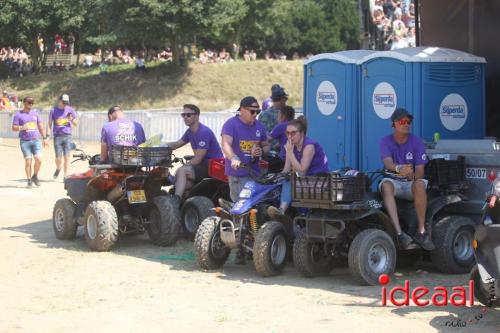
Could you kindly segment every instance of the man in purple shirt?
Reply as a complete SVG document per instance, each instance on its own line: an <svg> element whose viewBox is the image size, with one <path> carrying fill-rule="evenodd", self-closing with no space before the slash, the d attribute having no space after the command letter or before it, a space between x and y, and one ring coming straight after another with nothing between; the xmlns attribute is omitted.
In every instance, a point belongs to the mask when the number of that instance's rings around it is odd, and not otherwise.
<svg viewBox="0 0 500 333"><path fill-rule="evenodd" d="M219 144L212 130L199 122L200 110L196 105L190 104L185 104L181 115L184 121L185 125L189 127L179 141L167 143L173 150L177 149L185 145L189 142L194 153L194 157L183 166L177 169L175 176L175 194L176 198L179 203L186 189L190 189L195 184L203 179L208 177L208 160L212 158L222 158L222 152Z"/></svg>
<svg viewBox="0 0 500 333"><path fill-rule="evenodd" d="M228 176L230 189L230 196L233 202L237 201L240 192L251 175L249 170L245 168L240 168L241 162L254 170L257 175L260 172L258 163L263 154L269 152L269 146L265 126L255 119L260 111L258 102L253 96L247 96L241 100L239 110L240 114L227 120L223 126L222 131L222 147L225 157L225 174Z"/></svg>
<svg viewBox="0 0 500 333"><path fill-rule="evenodd" d="M22 151L25 161L25 172L27 177L28 187L31 187L33 182L36 186L40 186L38 175L41 165L42 146L48 146L47 137L38 110L33 109L34 101L33 97L25 97L23 101L24 107L14 115L12 125L12 130L19 133L21 151ZM32 157L34 157L35 161L32 175ZM41 140L43 137L43 143Z"/></svg>
<svg viewBox="0 0 500 333"><path fill-rule="evenodd" d="M66 94L62 94L58 100L57 106L52 109L49 115L48 126L52 131L54 138L55 161L56 169L53 175L53 179L57 179L60 173L61 167L62 157L64 157L64 176L66 177L68 173L69 157L70 157L72 138L72 127L76 127L77 123L76 114L73 108L69 104L69 96Z"/></svg>
<svg viewBox="0 0 500 333"><path fill-rule="evenodd" d="M408 111L402 108L397 108L391 116L392 125L394 129L394 133L383 138L380 142L380 151L385 169L397 173L397 178L385 178L380 182L379 187L383 197L384 204L398 235L398 242L403 249L407 249L412 242L412 238L401 230L396 205L395 197L401 198L407 200L414 200L418 223L418 231L414 239L419 244L426 250L434 250L434 245L425 229L425 218L427 203L426 187L428 182L424 178L424 167L427 162L424 143L420 138L410 134L410 126L414 117Z"/></svg>
<svg viewBox="0 0 500 333"><path fill-rule="evenodd" d="M100 153L101 162L106 162L109 160L111 149L113 145L136 146L144 142L145 142L145 134L142 125L139 123L126 118L125 114L119 106L113 106L108 111L108 118L109 122L104 125L101 132L101 155Z"/></svg>

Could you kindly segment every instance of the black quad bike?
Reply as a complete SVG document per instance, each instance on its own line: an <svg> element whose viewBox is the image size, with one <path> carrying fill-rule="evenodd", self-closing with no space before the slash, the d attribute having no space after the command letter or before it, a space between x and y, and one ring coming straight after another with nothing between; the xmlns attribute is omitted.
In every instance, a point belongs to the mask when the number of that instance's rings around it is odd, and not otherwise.
<svg viewBox="0 0 500 333"><path fill-rule="evenodd" d="M483 304L487 306L500 307L500 204L499 200L500 196L500 178L497 178L492 185L491 191L487 197L483 210L482 223L477 226L474 236L473 246L475 251L474 252L477 264L472 270L470 279L474 281L474 293L476 298Z"/></svg>
<svg viewBox="0 0 500 333"><path fill-rule="evenodd" d="M397 263L404 266L413 265L425 251L413 242L407 250L399 249L395 230L388 215L384 210L381 198L377 191L370 191L371 185L378 178L385 175L381 172L371 173L371 180L361 172L354 176L343 176L337 172L326 176L292 176L292 206L297 207L309 208L309 212L304 216L297 216L293 222L304 231L294 242L293 256L296 267L306 277L328 274L334 265L334 256L347 257L348 265L354 280L363 285L377 285L380 274L393 274ZM462 193L465 187L463 161L441 161L430 163L429 168L430 187L428 191L428 203L426 215L426 230L430 233L436 248L428 253L436 267L444 273L462 273L469 272L474 263L472 239L476 223L471 218L458 214L457 206L467 200ZM413 202L397 199L398 212L402 229L412 237L416 234L418 225ZM444 180L443 173L448 176Z"/></svg>
<svg viewBox="0 0 500 333"><path fill-rule="evenodd" d="M160 246L169 246L174 245L181 233L180 217L170 197L162 195L161 187L167 185L166 169L172 167L173 162L170 147L137 147L113 146L111 164L99 164L99 154L92 157L79 150L78 154L73 155L77 160L89 161L89 170L84 173L70 175L63 180L69 198L58 199L53 209L53 226L56 237L60 239L74 239L78 226L83 226L86 243L93 251L108 251L116 244L119 234L131 234L147 232L152 242Z"/></svg>

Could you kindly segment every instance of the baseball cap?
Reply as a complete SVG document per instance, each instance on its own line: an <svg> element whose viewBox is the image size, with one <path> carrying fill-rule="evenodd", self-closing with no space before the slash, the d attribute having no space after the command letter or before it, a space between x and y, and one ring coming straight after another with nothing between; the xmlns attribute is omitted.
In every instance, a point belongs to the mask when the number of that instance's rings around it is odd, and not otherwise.
<svg viewBox="0 0 500 333"><path fill-rule="evenodd" d="M60 99L63 103L68 104L69 104L69 95L65 94L62 94L60 97Z"/></svg>
<svg viewBox="0 0 500 333"><path fill-rule="evenodd" d="M240 102L240 106L238 109L239 111L241 108L241 107L260 107L256 98L252 96L245 96ZM256 106L255 105L256 103Z"/></svg>
<svg viewBox="0 0 500 333"><path fill-rule="evenodd" d="M277 90L281 88L282 87L278 84L273 84L271 88L271 92L274 92L272 91Z"/></svg>
<svg viewBox="0 0 500 333"><path fill-rule="evenodd" d="M391 121L393 122L397 121L402 118L407 117L411 119L415 118L405 109L403 108L397 108L393 113L391 116Z"/></svg>
<svg viewBox="0 0 500 333"><path fill-rule="evenodd" d="M272 91L271 99L274 100L279 100L279 99L288 97L288 95L285 91L284 88L281 87Z"/></svg>

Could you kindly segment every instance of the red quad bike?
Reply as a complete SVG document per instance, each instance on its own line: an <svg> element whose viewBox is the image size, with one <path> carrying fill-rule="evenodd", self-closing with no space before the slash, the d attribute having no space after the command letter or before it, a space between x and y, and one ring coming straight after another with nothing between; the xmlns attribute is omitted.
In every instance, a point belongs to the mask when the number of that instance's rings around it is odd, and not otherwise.
<svg viewBox="0 0 500 333"><path fill-rule="evenodd" d="M169 196L162 195L161 187L168 185L167 172L178 159L172 159L172 150L167 147L140 147L112 146L111 164L99 164L99 155L91 156L78 149L79 154L73 155L74 161L85 160L89 162L90 169L85 173L69 175L63 182L69 198L58 199L53 209L53 228L57 239L67 240L75 238L78 226L83 226L85 241L93 251L108 251L116 244L119 234L142 233L146 231L154 245L165 246L174 245L181 233L180 215Z"/></svg>

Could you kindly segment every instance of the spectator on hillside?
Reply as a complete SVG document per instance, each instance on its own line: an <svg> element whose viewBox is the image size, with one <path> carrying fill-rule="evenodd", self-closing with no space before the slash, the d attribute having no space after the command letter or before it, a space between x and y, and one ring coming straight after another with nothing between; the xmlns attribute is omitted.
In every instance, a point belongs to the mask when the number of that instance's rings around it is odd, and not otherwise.
<svg viewBox="0 0 500 333"><path fill-rule="evenodd" d="M85 54L83 65L85 68L89 68L92 67L93 63L93 56L91 54L87 54L86 56Z"/></svg>
<svg viewBox="0 0 500 333"><path fill-rule="evenodd" d="M100 48L99 48L95 51L94 55L98 60L99 61L103 60L102 59L102 52Z"/></svg>
<svg viewBox="0 0 500 333"><path fill-rule="evenodd" d="M146 71L146 67L145 63L144 54L141 52L137 58L135 59L135 63L136 67L135 68L136 70L145 72Z"/></svg>
<svg viewBox="0 0 500 333"><path fill-rule="evenodd" d="M62 37L58 34L55 35L54 44L54 53L56 54L60 54L62 53L63 43L64 42Z"/></svg>
<svg viewBox="0 0 500 333"><path fill-rule="evenodd" d="M75 37L71 31L68 35L68 40L69 52L72 56L74 53L74 49Z"/></svg>
<svg viewBox="0 0 500 333"><path fill-rule="evenodd" d="M247 48L244 52L243 57L244 61L250 61L251 59L250 54L248 49Z"/></svg>

